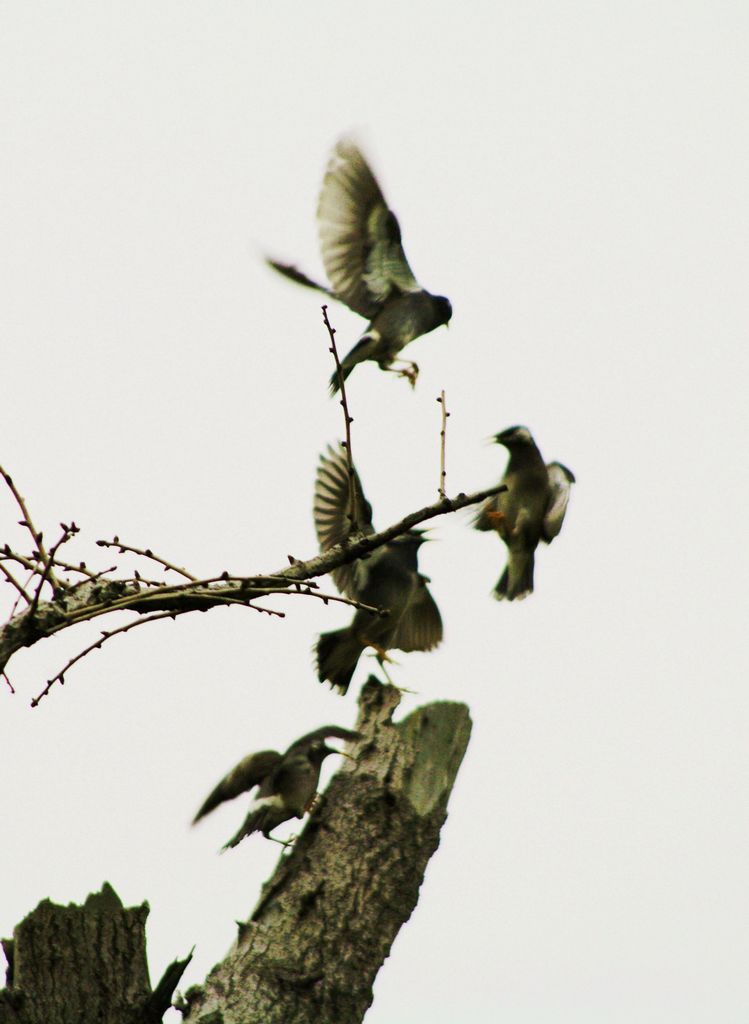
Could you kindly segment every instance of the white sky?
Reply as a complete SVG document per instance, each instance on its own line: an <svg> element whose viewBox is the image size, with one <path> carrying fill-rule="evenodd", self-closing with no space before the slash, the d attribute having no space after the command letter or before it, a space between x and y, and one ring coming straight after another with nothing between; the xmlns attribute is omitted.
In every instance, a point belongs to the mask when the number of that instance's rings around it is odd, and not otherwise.
<svg viewBox="0 0 749 1024"><path fill-rule="evenodd" d="M264 250L320 273L314 212L327 153L341 133L355 129L401 222L407 254L423 286L452 298L453 322L406 351L422 365L416 393L368 365L351 377L355 454L379 526L434 499L438 479L439 390L449 395L448 490L494 484L506 457L483 439L516 422L530 426L545 457L565 461L579 477L562 536L537 558L537 593L521 605L498 605L488 597L504 560L497 538L468 531L466 514L443 521L421 561L446 620L446 642L436 654L403 656L398 681L420 692L404 708L438 698L466 700L476 727L418 908L378 980L367 1024L733 1022L747 1020L749 945L749 713L745 598L747 173L747 6L742 3L501 3L243 3L129 3L5 4L0 29L0 324L2 331L0 460L14 475L48 537L72 517L83 529L76 556L111 565L92 542L116 533L202 573L267 571L315 551L310 499L318 451L341 434L340 408L325 395L330 363L316 297L271 275L259 261ZM278 855L258 837L222 858L215 852L242 820L243 806L227 807L193 832L186 825L208 790L245 752L290 741L323 723L353 724L357 686L344 700L316 683L309 653L317 632L346 622L348 610L289 599L286 622L226 609L137 630L89 658L33 713L28 701L96 629L51 640L10 662L16 697L0 689L2 935L44 898L76 903L107 878L127 904L150 901L149 946L152 976L197 944L190 984L225 953ZM0 492L0 540L22 543L14 505ZM363 321L339 307L332 311L343 349L354 343Z"/></svg>

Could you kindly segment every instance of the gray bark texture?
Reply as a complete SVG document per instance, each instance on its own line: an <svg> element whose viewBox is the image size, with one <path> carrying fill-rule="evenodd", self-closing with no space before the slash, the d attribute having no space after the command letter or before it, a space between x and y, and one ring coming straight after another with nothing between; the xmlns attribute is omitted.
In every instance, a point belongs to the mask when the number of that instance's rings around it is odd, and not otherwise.
<svg viewBox="0 0 749 1024"><path fill-rule="evenodd" d="M361 692L358 729L363 735L317 805L290 853L282 857L248 921L240 925L235 946L201 986L194 986L176 1003L188 1024L360 1024L372 1000L372 986L398 932L414 910L428 861L438 846L450 794L470 737L471 723L466 705L443 701L417 709L397 724L391 721L401 693L370 678ZM83 907L60 907L46 900L16 928L13 940L2 943L9 961L7 988L0 993L0 1024L154 1024L162 1018L188 959L173 963L152 993L146 963L145 928L148 906L125 909L106 882L101 892L90 896Z"/></svg>
<svg viewBox="0 0 749 1024"><path fill-rule="evenodd" d="M125 909L111 886L104 882L101 892L90 895L83 906L59 906L46 899L15 928L13 941L3 940L3 947L9 964L5 989L0 992L0 1024L147 1024L161 1020L186 961L177 964L176 978L168 992L151 990L146 959L145 925L148 914L148 905Z"/></svg>

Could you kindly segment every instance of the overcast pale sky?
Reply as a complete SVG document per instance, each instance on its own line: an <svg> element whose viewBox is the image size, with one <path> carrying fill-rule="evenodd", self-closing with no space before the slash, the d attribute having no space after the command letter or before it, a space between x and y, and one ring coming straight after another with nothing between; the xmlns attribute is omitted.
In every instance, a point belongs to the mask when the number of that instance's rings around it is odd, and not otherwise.
<svg viewBox="0 0 749 1024"><path fill-rule="evenodd" d="M476 725L419 905L378 980L367 1024L745 1022L749 1008L749 719L746 586L747 62L749 7L734 2L318 3L5 3L0 20L0 191L0 324L2 335L0 454L48 535L73 517L82 530L76 554L101 568L112 562L92 542L115 533L202 573L268 571L316 551L310 500L318 452L341 434L340 407L325 394L331 368L317 297L274 276L260 262L265 251L321 273L314 216L323 167L337 137L355 131L401 221L406 253L423 286L452 298L453 323L410 346L422 369L416 392L368 364L351 377L355 456L379 526L433 500L438 482L439 389L449 398L448 491L488 487L501 476L506 455L484 439L514 422L529 425L546 459L561 459L578 475L563 534L537 557L536 594L513 606L489 598L505 557L498 539L469 530L467 513L442 520L421 560L446 623L439 651L402 657L397 681L419 692L403 709L434 699L466 700ZM227 806L193 831L188 821L214 782L247 751L285 745L321 723L353 724L357 686L343 699L316 683L309 653L317 632L347 622L347 609L289 599L284 622L226 608L138 630L85 660L35 712L28 703L49 675L96 635L96 627L40 645L10 662L16 695L0 689L2 935L44 898L77 903L107 878L128 905L148 899L151 976L196 945L186 984L199 980L226 951L279 853L257 836L222 858L215 853L241 822L243 806ZM0 540L21 544L14 504L0 492ZM331 309L343 348L355 342L363 322L343 308Z"/></svg>

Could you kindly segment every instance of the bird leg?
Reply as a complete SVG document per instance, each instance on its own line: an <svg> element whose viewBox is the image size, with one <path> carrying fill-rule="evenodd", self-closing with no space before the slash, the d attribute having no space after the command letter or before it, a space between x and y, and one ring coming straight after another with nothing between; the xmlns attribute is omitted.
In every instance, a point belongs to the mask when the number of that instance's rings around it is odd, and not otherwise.
<svg viewBox="0 0 749 1024"><path fill-rule="evenodd" d="M374 649L370 656L375 657L388 683L400 692L414 694L418 692L401 686L395 683L385 667L386 663L397 665L400 664L390 658L386 650L375 644L369 644Z"/></svg>
<svg viewBox="0 0 749 1024"><path fill-rule="evenodd" d="M401 377L405 377L410 383L412 388L415 388L416 382L419 372L419 366L415 362L406 360L393 360L390 366L385 369L396 374ZM397 368L396 363L404 364L401 368Z"/></svg>
<svg viewBox="0 0 749 1024"><path fill-rule="evenodd" d="M270 835L266 835L265 838L278 844L286 848L293 846L298 837L295 833L286 840L282 840L274 837Z"/></svg>
<svg viewBox="0 0 749 1024"><path fill-rule="evenodd" d="M306 805L304 809L305 813L310 813L315 810L318 806L321 798L319 793L315 792L310 798Z"/></svg>

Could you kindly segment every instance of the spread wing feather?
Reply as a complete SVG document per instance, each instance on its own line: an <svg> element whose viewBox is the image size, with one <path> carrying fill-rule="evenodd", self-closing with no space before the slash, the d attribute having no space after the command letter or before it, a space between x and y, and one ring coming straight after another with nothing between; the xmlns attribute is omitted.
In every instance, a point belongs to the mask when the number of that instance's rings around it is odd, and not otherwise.
<svg viewBox="0 0 749 1024"><path fill-rule="evenodd" d="M421 291L406 258L401 242L400 229L396 217L388 207L378 184L362 153L351 140L342 139L335 148L324 177L318 207L319 232L323 262L334 294L356 312L372 320L390 295L404 292Z"/></svg>
<svg viewBox="0 0 749 1024"><path fill-rule="evenodd" d="M281 754L272 750L267 750L249 755L237 764L218 784L206 799L193 820L194 824L222 803L235 797L261 783L266 776L274 769L281 760Z"/></svg>
<svg viewBox="0 0 749 1024"><path fill-rule="evenodd" d="M443 636L443 627L440 612L428 588L426 578L419 575L418 587L399 623L390 646L405 652L431 650L439 644Z"/></svg>
<svg viewBox="0 0 749 1024"><path fill-rule="evenodd" d="M321 455L315 483L313 513L318 540L322 551L361 535L374 533L371 506L364 495L357 471L350 479L345 449L340 446L336 450L328 445L328 453ZM331 574L338 589L343 594L355 600L358 594L356 562L334 570ZM351 521L351 486L354 491L354 522Z"/></svg>
<svg viewBox="0 0 749 1024"><path fill-rule="evenodd" d="M548 544L558 535L562 527L571 491L571 486L575 481L574 474L561 463L555 462L547 465L549 488L549 498L543 522L543 537Z"/></svg>

